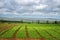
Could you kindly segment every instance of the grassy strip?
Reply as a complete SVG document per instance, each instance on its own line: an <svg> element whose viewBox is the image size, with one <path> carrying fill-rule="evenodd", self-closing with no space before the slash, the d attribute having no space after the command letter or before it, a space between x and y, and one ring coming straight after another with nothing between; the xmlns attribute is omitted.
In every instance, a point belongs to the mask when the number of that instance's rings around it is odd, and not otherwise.
<svg viewBox="0 0 60 40"><path fill-rule="evenodd" d="M33 26L30 27L29 25L28 29L29 37L32 38L41 38L32 27Z"/></svg>
<svg viewBox="0 0 60 40"><path fill-rule="evenodd" d="M44 38L36 28L33 28L41 38Z"/></svg>
<svg viewBox="0 0 60 40"><path fill-rule="evenodd" d="M23 27L17 32L16 37L17 38L26 38L25 31L25 26L23 24Z"/></svg>
<svg viewBox="0 0 60 40"><path fill-rule="evenodd" d="M60 34L59 34L56 32L52 30L47 30L49 33L55 37L56 37L57 40L60 40ZM58 30L57 29L57 31L58 31Z"/></svg>
<svg viewBox="0 0 60 40"><path fill-rule="evenodd" d="M12 38L16 38L16 35L18 31L19 31L22 26L20 26L14 33L12 37Z"/></svg>
<svg viewBox="0 0 60 40"><path fill-rule="evenodd" d="M50 35L43 30L45 29L37 28L36 26L36 31L37 29L39 33L45 38L47 39L45 40L54 40L49 36Z"/></svg>

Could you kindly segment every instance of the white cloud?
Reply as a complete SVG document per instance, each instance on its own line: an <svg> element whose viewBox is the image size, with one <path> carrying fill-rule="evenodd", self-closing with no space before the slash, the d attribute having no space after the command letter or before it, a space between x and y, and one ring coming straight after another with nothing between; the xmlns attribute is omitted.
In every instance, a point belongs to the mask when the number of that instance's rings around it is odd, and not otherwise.
<svg viewBox="0 0 60 40"><path fill-rule="evenodd" d="M15 0L15 2L17 2L19 4L24 4L35 3L39 3L41 1L39 0Z"/></svg>
<svg viewBox="0 0 60 40"><path fill-rule="evenodd" d="M43 9L47 7L48 5L41 4L39 5L34 5L33 8L36 9Z"/></svg>
<svg viewBox="0 0 60 40"><path fill-rule="evenodd" d="M12 14L17 15L21 15L15 11L12 11Z"/></svg>
<svg viewBox="0 0 60 40"><path fill-rule="evenodd" d="M19 4L24 4L28 3L28 0L14 0Z"/></svg>

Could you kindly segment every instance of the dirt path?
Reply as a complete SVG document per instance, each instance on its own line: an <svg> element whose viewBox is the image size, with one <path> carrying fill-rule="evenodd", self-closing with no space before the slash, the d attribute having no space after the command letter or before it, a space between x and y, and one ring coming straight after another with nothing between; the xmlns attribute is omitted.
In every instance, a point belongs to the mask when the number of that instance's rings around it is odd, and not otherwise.
<svg viewBox="0 0 60 40"><path fill-rule="evenodd" d="M16 38L16 35L18 31L19 31L22 26L20 26L15 32L12 37L12 38Z"/></svg>
<svg viewBox="0 0 60 40"><path fill-rule="evenodd" d="M0 38L0 40L44 40L46 39L40 38Z"/></svg>
<svg viewBox="0 0 60 40"><path fill-rule="evenodd" d="M26 38L29 38L28 29L26 24L25 26Z"/></svg>

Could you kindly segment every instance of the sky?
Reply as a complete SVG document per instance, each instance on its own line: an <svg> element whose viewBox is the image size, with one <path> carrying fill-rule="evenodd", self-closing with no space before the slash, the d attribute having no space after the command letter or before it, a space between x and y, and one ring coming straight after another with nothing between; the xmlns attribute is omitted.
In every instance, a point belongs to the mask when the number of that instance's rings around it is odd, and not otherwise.
<svg viewBox="0 0 60 40"><path fill-rule="evenodd" d="M60 19L60 0L0 0L0 17L14 18L55 18Z"/></svg>

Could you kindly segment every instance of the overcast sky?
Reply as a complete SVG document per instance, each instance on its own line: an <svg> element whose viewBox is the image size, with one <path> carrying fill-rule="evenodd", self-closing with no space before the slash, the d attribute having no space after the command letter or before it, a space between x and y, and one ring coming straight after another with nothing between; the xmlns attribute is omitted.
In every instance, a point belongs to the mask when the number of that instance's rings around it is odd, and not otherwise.
<svg viewBox="0 0 60 40"><path fill-rule="evenodd" d="M60 0L0 0L0 17L4 17L13 18L20 18L18 17L23 18L21 17L26 18L56 18L60 19Z"/></svg>

